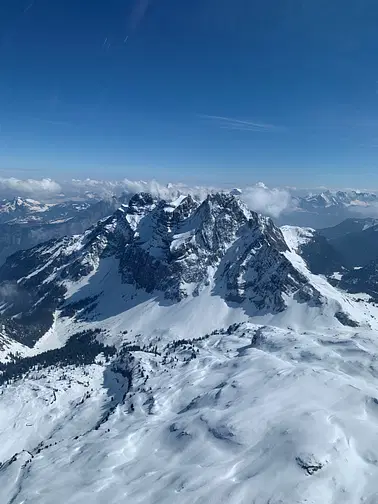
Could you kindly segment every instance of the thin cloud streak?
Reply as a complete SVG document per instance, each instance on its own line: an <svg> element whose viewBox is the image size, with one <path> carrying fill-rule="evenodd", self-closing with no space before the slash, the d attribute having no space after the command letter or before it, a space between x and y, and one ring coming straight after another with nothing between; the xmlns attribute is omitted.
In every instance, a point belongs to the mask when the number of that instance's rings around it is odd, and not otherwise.
<svg viewBox="0 0 378 504"><path fill-rule="evenodd" d="M216 125L222 129L235 130L241 131L262 132L270 132L282 130L282 128L271 124L263 123L247 120L243 120L229 117L213 115L202 114L198 117L209 121Z"/></svg>
<svg viewBox="0 0 378 504"><path fill-rule="evenodd" d="M34 7L34 0L30 3L30 4L26 6L24 10L24 14L25 14Z"/></svg>
<svg viewBox="0 0 378 504"><path fill-rule="evenodd" d="M135 0L135 1L127 26L128 33L124 40L125 44L126 43L130 35L134 34L137 30L139 26L142 22L153 0Z"/></svg>

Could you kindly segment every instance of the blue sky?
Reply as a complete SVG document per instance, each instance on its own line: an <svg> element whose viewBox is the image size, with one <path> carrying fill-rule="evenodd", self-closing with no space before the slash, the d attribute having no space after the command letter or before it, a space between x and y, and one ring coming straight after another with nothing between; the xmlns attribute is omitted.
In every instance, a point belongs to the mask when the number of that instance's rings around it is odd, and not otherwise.
<svg viewBox="0 0 378 504"><path fill-rule="evenodd" d="M313 2L306 0L73 0L1 0L0 8L0 175L68 177L145 178L206 183L250 183L261 179L270 184L350 186L378 186L378 3L374 0L320 0Z"/></svg>

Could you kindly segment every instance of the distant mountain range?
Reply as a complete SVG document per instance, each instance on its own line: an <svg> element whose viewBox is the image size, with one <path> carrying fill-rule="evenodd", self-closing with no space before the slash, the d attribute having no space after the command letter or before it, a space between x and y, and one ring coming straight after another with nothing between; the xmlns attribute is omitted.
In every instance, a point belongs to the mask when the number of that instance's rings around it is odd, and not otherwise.
<svg viewBox="0 0 378 504"><path fill-rule="evenodd" d="M318 194L309 194L301 197L295 196L292 199L292 205L287 209L283 213L278 220L280 224L287 224L306 227L323 228L330 226L334 226L349 218L356 217L358 218L378 215L378 196L374 193L354 191L325 191Z"/></svg>
<svg viewBox="0 0 378 504"><path fill-rule="evenodd" d="M44 204L34 200L18 198L12 200L0 202L0 265L11 254L19 250L26 249L50 239L82 233L89 227L110 214L122 204L123 198L112 198L96 201L91 200L80 202L69 201L57 204Z"/></svg>

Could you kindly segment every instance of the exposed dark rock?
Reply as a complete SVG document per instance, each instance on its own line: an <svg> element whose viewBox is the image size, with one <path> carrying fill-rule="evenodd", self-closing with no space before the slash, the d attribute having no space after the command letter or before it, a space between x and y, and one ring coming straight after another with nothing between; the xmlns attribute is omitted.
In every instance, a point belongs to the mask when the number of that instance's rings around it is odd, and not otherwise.
<svg viewBox="0 0 378 504"><path fill-rule="evenodd" d="M316 458L312 455L308 455L304 456L302 455L296 457L296 461L299 466L303 469L305 470L308 475L313 475L324 467L324 464L316 460Z"/></svg>
<svg viewBox="0 0 378 504"><path fill-rule="evenodd" d="M345 326L354 327L358 327L359 325L356 321L352 320L346 313L340 311L336 313L335 312L335 316L340 323Z"/></svg>

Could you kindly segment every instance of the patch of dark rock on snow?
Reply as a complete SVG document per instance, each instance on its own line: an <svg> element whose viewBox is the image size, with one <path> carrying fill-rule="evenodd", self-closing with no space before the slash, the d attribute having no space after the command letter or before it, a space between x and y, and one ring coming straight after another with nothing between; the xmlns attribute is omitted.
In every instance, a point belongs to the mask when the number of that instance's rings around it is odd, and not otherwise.
<svg viewBox="0 0 378 504"><path fill-rule="evenodd" d="M213 426L209 422L202 414L199 420L205 424L208 431L213 437L216 440L224 442L229 444L233 446L240 446L240 443L235 440L235 436L228 426L222 424Z"/></svg>
<svg viewBox="0 0 378 504"><path fill-rule="evenodd" d="M251 344L245 347L238 349L239 355L243 355L243 352L249 348L253 348L270 352L273 352L280 349L280 345L271 338L268 338L264 332L266 328L265 326L256 330L251 340Z"/></svg>
<svg viewBox="0 0 378 504"><path fill-rule="evenodd" d="M199 402L201 398L200 396L197 396L185 407L178 412L178 414L182 414L187 412L193 409L199 408L200 407Z"/></svg>
<svg viewBox="0 0 378 504"><path fill-rule="evenodd" d="M358 327L359 325L356 321L352 320L347 314L341 311L337 312L335 314L336 319L342 324L342 325L352 327Z"/></svg>
<svg viewBox="0 0 378 504"><path fill-rule="evenodd" d="M316 457L312 454L302 454L298 456L297 455L296 460L298 466L305 470L308 475L313 475L324 467L324 463L323 463L316 459Z"/></svg>
<svg viewBox="0 0 378 504"><path fill-rule="evenodd" d="M192 437L191 434L180 428L177 424L178 423L174 423L169 426L169 432L171 433L175 433L177 438L179 439L187 437L189 438Z"/></svg>
<svg viewBox="0 0 378 504"><path fill-rule="evenodd" d="M315 288L308 284L309 285L305 285L297 291L293 297L297 302L302 303L306 303L312 307L318 307L322 306L323 301L322 296Z"/></svg>
<svg viewBox="0 0 378 504"><path fill-rule="evenodd" d="M155 400L153 396L151 396L147 398L147 399L143 404L147 409L148 416L153 414L153 409L155 405Z"/></svg>

